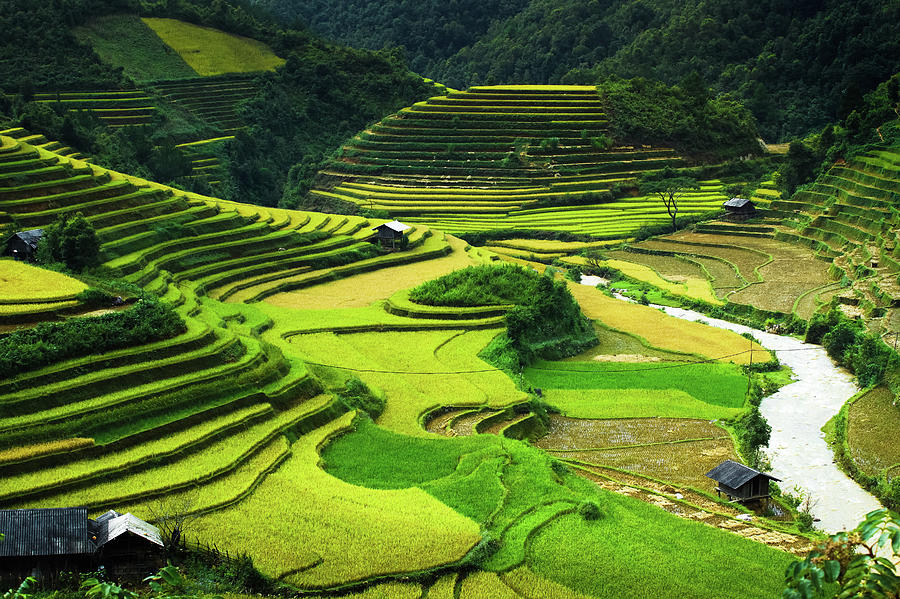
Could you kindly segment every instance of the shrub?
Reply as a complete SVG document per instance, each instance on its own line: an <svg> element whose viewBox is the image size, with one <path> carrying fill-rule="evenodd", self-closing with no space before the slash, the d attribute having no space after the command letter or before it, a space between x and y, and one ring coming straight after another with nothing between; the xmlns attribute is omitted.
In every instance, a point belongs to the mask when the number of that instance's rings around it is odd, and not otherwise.
<svg viewBox="0 0 900 599"><path fill-rule="evenodd" d="M600 519L603 514L598 504L591 500L584 500L578 504L577 513L586 521L594 521Z"/></svg>
<svg viewBox="0 0 900 599"><path fill-rule="evenodd" d="M95 354L169 338L184 332L187 326L168 304L155 301L142 301L127 310L95 317L75 318L56 323L43 323L31 329L14 332L0 340L0 377L9 377L63 360L85 355Z"/></svg>
<svg viewBox="0 0 900 599"><path fill-rule="evenodd" d="M79 211L73 218L66 214L61 214L53 224L45 228L38 249L38 260L44 264L63 263L68 268L74 271L79 272L89 267L96 266L100 261L100 244L93 226Z"/></svg>
<svg viewBox="0 0 900 599"><path fill-rule="evenodd" d="M76 298L80 303L88 307L102 307L109 306L115 301L115 297L103 290L94 287L90 287L77 295Z"/></svg>
<svg viewBox="0 0 900 599"><path fill-rule="evenodd" d="M359 410L369 415L372 419L376 419L383 412L385 405L385 399L373 393L369 387L357 377L355 376L347 380L344 390L338 392L338 399L350 410Z"/></svg>

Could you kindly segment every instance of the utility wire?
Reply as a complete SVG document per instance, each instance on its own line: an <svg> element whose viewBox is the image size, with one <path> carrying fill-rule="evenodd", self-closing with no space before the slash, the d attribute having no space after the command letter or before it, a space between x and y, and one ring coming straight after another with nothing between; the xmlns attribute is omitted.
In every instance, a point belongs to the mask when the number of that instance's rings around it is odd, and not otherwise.
<svg viewBox="0 0 900 599"><path fill-rule="evenodd" d="M657 366L650 366L643 368L632 368L612 370L548 368L530 367L531 370L547 372L573 372L603 374L625 373L632 372L647 372L651 371L687 367L699 364L714 363L724 359L742 355L750 352L750 350L743 351L714 358L710 358L702 360L682 362ZM374 369L366 369L314 362L304 360L307 364L316 366L346 370L358 372L389 374L424 375L448 375L484 373L501 371L496 368L465 370L457 371L405 371ZM800 348L781 350L768 350L771 351L811 351L821 349L817 348Z"/></svg>

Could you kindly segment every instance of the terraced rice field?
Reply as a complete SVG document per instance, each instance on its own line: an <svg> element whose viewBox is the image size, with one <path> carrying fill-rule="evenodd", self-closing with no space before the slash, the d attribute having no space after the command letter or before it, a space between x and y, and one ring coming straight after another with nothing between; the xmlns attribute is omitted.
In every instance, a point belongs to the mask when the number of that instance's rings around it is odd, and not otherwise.
<svg viewBox="0 0 900 599"><path fill-rule="evenodd" d="M849 405L847 431L847 442L851 449L851 455L854 461L863 472L871 476L878 476L885 473L891 478L900 474L900 448L896 442L896 434L897 426L900 421L900 409L894 403L895 399L893 393L885 387L881 386L869 391Z"/></svg>
<svg viewBox="0 0 900 599"><path fill-rule="evenodd" d="M639 252L649 252L680 258L706 269L711 284L720 296L730 302L755 306L762 309L787 313L795 312L803 318L809 318L818 305L812 300L817 293L834 283L826 261L818 260L809 248L765 237L730 236L726 233L708 233L680 232L635 244L633 248ZM644 263L649 259L642 256L634 256L633 261Z"/></svg>
<svg viewBox="0 0 900 599"><path fill-rule="evenodd" d="M341 155L322 170L323 181L311 194L387 211L408 221L428 223L452 234L501 230L547 230L621 239L642 225L664 223L668 217L662 204L649 197L629 197L611 201L603 195L617 185L630 185L642 174L666 166L679 166L683 162L670 148L618 147L604 149L600 140L607 130L607 116L594 86L543 86L528 88L512 86L480 86L415 104L365 130L341 150ZM718 210L724 198L719 181L706 181L698 191L687 194L681 202L684 216Z"/></svg>
<svg viewBox="0 0 900 599"><path fill-rule="evenodd" d="M249 496L279 464L286 464L298 448L285 443L283 433L301 434L335 419L345 410L332 395L322 393L302 362L279 350L280 337L260 338L274 324L265 313L243 304L221 304L203 294L235 292L234 286L249 278L257 295L301 273L314 280L331 280L358 262L363 271L442 256L454 249L421 225L412 232L409 253L380 255L365 240L375 223L358 217L341 217L245 206L180 192L66 159L5 136L0 139L0 208L27 226L41 227L63 211L81 211L96 226L106 267L174 305L188 326L185 333L172 339L65 362L23 373L0 384L0 403L6 407L0 422L0 505L11 507L86 505L99 512L118 505L148 511L159 498L189 501L194 511L216 514ZM19 281L25 274L35 284L28 298L5 291L4 301L67 299L85 286L36 268L43 278L31 277L18 262L1 261L4 279ZM407 517L413 520L434 520L435 509L448 516L465 540L455 551L464 553L479 537L466 520L436 502L431 508L416 505ZM39 296L47 277L63 278L63 289L53 284L55 296ZM347 563L324 569L319 584L327 584ZM446 541L448 528L434 534ZM315 461L299 460L316 471ZM359 543L374 552L370 539ZM400 320L377 307L384 317ZM428 252L416 251L427 242Z"/></svg>
<svg viewBox="0 0 900 599"><path fill-rule="evenodd" d="M239 103L255 95L258 90L252 76L233 74L217 77L208 77L156 83L153 89L167 100L222 130L225 138L245 125L235 110ZM199 174L197 168L205 165L196 163L194 174ZM224 137L210 140L199 141L224 141ZM198 160L203 159L204 155L200 151L197 156ZM195 151L201 148L192 147ZM191 145L196 147L197 141Z"/></svg>
<svg viewBox="0 0 900 599"><path fill-rule="evenodd" d="M323 333L291 336L289 349L302 359L332 366L340 355L341 373L332 375L346 378L355 373L368 384L383 391L394 400L388 404L379 421L383 426L412 435L424 434L418 422L422 414L446 404L503 407L522 401L525 397L505 374L477 358L477 354L497 333L497 329L481 331L447 330L451 323L441 325L446 330L409 332L374 332L343 334ZM456 375L457 371L477 371Z"/></svg>
<svg viewBox="0 0 900 599"><path fill-rule="evenodd" d="M143 90L123 90L105 91L93 90L40 93L35 94L35 101L55 106L60 106L69 110L85 110L91 112L110 127L120 127L130 125L147 125L153 122L157 111L154 99Z"/></svg>
<svg viewBox="0 0 900 599"><path fill-rule="evenodd" d="M836 164L812 184L788 200L774 199L771 207L786 225L775 234L776 238L807 246L829 262L833 261L837 272L852 281L852 288L840 291L843 304L856 306L856 313L865 313L872 328L886 332L900 330L893 305L900 296L900 285L897 280L900 268L897 256L897 219L894 208L900 188L900 154L895 150L886 149L872 151L843 163Z"/></svg>
<svg viewBox="0 0 900 599"><path fill-rule="evenodd" d="M752 564L761 578L743 596L765 596L779 585L789 555L607 492L556 467L548 456L514 440L488 435L446 440L424 428L425 415L450 405L476 412L452 421L470 431L509 432L529 426L528 412L490 419L492 414L521 405L528 398L507 375L476 356L501 329L506 307L434 308L410 303L405 283L492 258L418 222L409 234L410 250L382 255L366 241L378 220L249 206L182 192L60 156L7 137L0 137L0 208L30 228L44 226L63 211L82 211L97 229L105 267L171 305L185 322L185 332L169 339L68 360L0 381L0 507L87 505L94 514L116 507L149 517L176 504L199 516L191 534L234 553L249 552L263 572L308 591L333 590L358 582L368 586L358 596L483 596L566 597L607 592L552 568L574 558L564 551L548 556L547 539L561 536L571 548L581 537L638 546L649 538L673 537L686 547L701 537L710 553L701 563L687 550L637 562L665 597L663 581L692 564L707 596L716 596L712 573L721 576L725 557L742 565L726 575L740 582ZM614 311L585 287L579 297L589 314L629 333L612 334L620 342L659 347L656 358L739 355L750 343L739 337L705 330L702 344L689 323L664 322L618 302ZM377 425L356 420L335 394L355 375L388 401ZM735 401L720 388L671 409L734 409ZM630 468L659 471L658 455L645 448L643 454L604 456ZM585 498L599 502L608 518L594 526L570 519ZM486 535L497 540L497 552L481 557L476 570L457 568ZM669 447L693 431L670 433L650 427ZM448 568L439 577L408 580L405 575L433 568ZM602 561L615 569L636 559L618 552ZM707 366L720 383L730 381L723 364ZM360 461L356 443L381 459ZM609 376L610 363L590 362L591 369ZM346 439L351 459L333 459ZM324 305L347 292L348 307ZM654 396L654 409L677 397ZM602 467L581 465L600 481ZM389 282L374 290L380 271ZM638 435L625 423L619 432ZM307 291L319 287L325 300Z"/></svg>
<svg viewBox="0 0 900 599"><path fill-rule="evenodd" d="M744 364L749 362L751 344L755 361L771 359L770 354L758 344L728 331L710 330L702 324L689 322L670 317L655 309L637 304L628 304L607 296L594 288L572 283L568 287L586 315L612 329L629 333L641 339L644 344L667 351Z"/></svg>

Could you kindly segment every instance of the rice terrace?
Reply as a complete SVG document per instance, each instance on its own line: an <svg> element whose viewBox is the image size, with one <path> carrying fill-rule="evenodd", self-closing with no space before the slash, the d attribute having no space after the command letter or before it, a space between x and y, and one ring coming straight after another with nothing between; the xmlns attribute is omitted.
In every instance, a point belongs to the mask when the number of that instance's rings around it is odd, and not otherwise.
<svg viewBox="0 0 900 599"><path fill-rule="evenodd" d="M897 45L898 6L870 2L784 7L780 3L539 0L404 4L393 0L176 0L9 0L0 7L0 475L0 584L4 599L332 597L385 599L897 597L900 593L900 59L883 50Z"/></svg>

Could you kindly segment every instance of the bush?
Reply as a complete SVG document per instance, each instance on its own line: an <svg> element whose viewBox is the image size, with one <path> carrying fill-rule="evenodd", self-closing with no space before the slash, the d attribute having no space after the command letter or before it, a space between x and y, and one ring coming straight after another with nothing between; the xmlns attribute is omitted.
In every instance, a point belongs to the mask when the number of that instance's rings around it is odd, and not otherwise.
<svg viewBox="0 0 900 599"><path fill-rule="evenodd" d="M38 260L44 264L62 263L71 270L81 272L86 268L98 265L100 261L100 244L93 226L79 211L73 218L66 214L59 215L56 221L45 229L38 248Z"/></svg>
<svg viewBox="0 0 900 599"><path fill-rule="evenodd" d="M840 364L845 366L855 374L860 385L865 387L877 384L882 381L889 370L897 368L899 360L897 354L886 345L878 335L866 332L861 323L849 319L836 309L832 309L829 313L822 315L814 315L807 328L806 341L812 343L821 342L830 356Z"/></svg>
<svg viewBox="0 0 900 599"><path fill-rule="evenodd" d="M110 306L115 301L115 297L105 291L94 287L90 287L77 295L76 298L80 303L88 307L97 308Z"/></svg>
<svg viewBox="0 0 900 599"><path fill-rule="evenodd" d="M155 301L141 301L130 309L95 317L75 318L56 323L43 323L31 329L14 332L0 340L0 377L10 377L63 360L81 356L101 353L169 338L184 332L187 326L168 304Z"/></svg>
<svg viewBox="0 0 900 599"><path fill-rule="evenodd" d="M347 380L344 389L337 394L340 401L350 410L359 410L369 415L373 420L378 418L384 410L385 404L384 398L378 396L363 382L359 378L355 376Z"/></svg>
<svg viewBox="0 0 900 599"><path fill-rule="evenodd" d="M603 514L598 504L591 500L584 500L578 504L577 513L586 521L594 521L600 519Z"/></svg>

